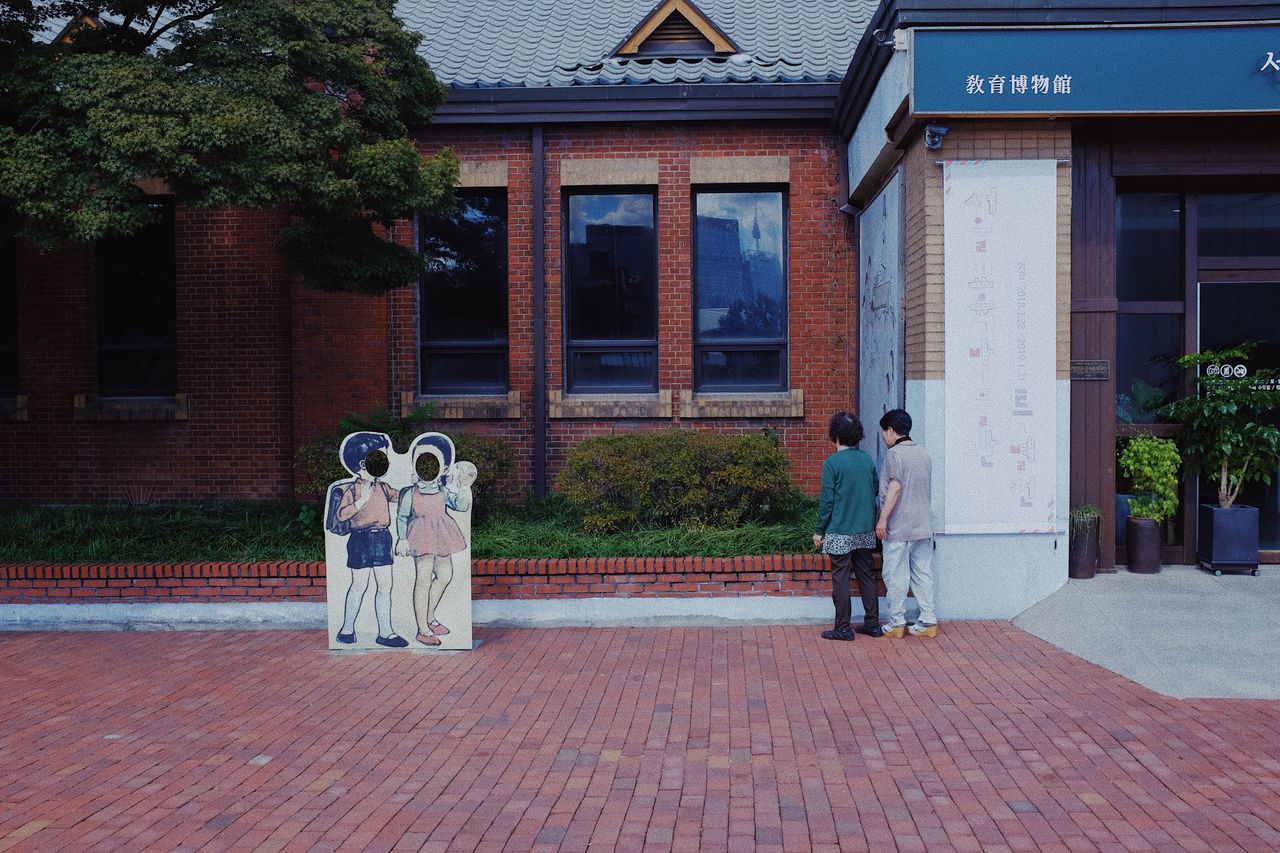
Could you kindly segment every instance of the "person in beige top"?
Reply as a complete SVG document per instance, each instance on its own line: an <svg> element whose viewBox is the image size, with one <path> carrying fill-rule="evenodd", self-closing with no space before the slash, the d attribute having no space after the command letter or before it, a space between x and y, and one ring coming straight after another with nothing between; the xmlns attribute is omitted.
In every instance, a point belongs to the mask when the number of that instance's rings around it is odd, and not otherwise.
<svg viewBox="0 0 1280 853"><path fill-rule="evenodd" d="M933 637L938 633L932 564L931 462L927 451L910 438L912 422L907 411L896 409L886 413L880 420L882 437L888 449L880 482L880 510L876 528L876 536L883 541L882 575L885 585L889 620L882 628L882 637L900 639L908 633L914 636ZM919 608L919 619L908 628L905 615L906 599L910 587Z"/></svg>

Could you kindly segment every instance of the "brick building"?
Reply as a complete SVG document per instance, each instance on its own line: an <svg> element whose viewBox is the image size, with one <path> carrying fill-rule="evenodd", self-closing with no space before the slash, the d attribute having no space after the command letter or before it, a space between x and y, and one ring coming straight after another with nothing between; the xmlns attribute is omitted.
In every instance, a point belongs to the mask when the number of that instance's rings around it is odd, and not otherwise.
<svg viewBox="0 0 1280 853"><path fill-rule="evenodd" d="M906 405L934 459L934 522L940 598L953 613L1015 615L1067 581L1068 508L1091 504L1102 512L1101 571L1127 561L1125 479L1115 459L1126 438L1140 433L1176 438L1182 429L1159 412L1162 403L1196 391L1175 362L1183 354L1259 341L1250 368L1280 366L1280 160L1277 156L1280 4L1264 1L1162 0L1158 2L885 0L877 9L849 67L835 115L848 160L850 204L860 210L861 397ZM1161 522L1157 540L1166 564L1198 561L1197 507L1214 489L1185 473L1176 516ZM1245 492L1260 514L1257 558L1280 562L1280 477ZM900 355L892 364L876 361L887 351ZM879 328L876 313L892 316Z"/></svg>
<svg viewBox="0 0 1280 853"><path fill-rule="evenodd" d="M460 214L449 221L403 222L394 235L408 245L426 241L440 259L416 286L379 298L309 292L289 275L271 245L288 212L175 209L157 186L161 223L132 238L38 255L21 241L6 248L2 302L11 321L0 332L0 466L9 474L9 499L34 502L291 497L295 449L351 412L433 401L444 429L502 436L517 450L519 485L541 491L552 481L568 447L592 434L668 427L779 433L801 487L815 491L829 412L852 404L856 393L856 270L850 219L841 210L841 147L831 121L839 83L875 4L828 1L800 5L718 0L701 4L636 0L583 4L569 23L549 0L521 0L481 11L430 0L406 0L397 9L407 24L427 34L420 50L449 88L449 100L416 136L424 154L451 146L461 161Z"/></svg>
<svg viewBox="0 0 1280 853"><path fill-rule="evenodd" d="M1161 422L1157 405L1191 389L1172 364L1180 354L1257 339L1257 366L1280 366L1280 159L1277 155L1280 5L1268 0L1163 0L1147 3L900 0L771 4L756 0L584 3L570 22L550 0L514 0L471 14L432 0L405 0L398 11L428 36L421 49L449 88L449 101L416 137L425 154L449 145L461 159L458 217L400 224L396 239L428 244L439 260L417 285L380 300L310 292L289 277L271 247L287 212L175 211L127 244L79 247L42 257L11 241L0 255L0 465L16 501L289 497L294 449L350 412L434 401L447 429L504 436L518 451L520 485L545 489L572 443L604 432L668 428L778 432L801 487L814 492L828 413L855 404L868 426L883 409L905 405L934 457L934 526L944 618L1015 615L1067 581L1068 508L1089 502L1102 509L1103 571L1127 559L1116 444L1138 431L1176 437L1179 425ZM676 561L492 566L477 597L817 592L822 561L772 557L732 564ZM1184 477L1180 513L1162 529L1165 562L1195 561L1200 482ZM1280 562L1280 475L1245 492L1260 511L1260 560ZM127 281L168 282L150 302L131 302Z"/></svg>

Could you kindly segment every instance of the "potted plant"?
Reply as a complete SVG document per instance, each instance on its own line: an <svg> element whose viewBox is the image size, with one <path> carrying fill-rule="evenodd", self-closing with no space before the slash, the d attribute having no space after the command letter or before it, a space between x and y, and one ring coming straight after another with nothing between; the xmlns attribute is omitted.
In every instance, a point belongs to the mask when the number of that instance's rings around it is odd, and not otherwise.
<svg viewBox="0 0 1280 853"><path fill-rule="evenodd" d="M1119 463L1123 472L1133 483L1134 496L1130 500L1126 534L1129 572L1146 574L1160 572L1161 525L1178 509L1178 471L1181 460L1176 442L1147 434L1138 434L1127 440L1119 456Z"/></svg>
<svg viewBox="0 0 1280 853"><path fill-rule="evenodd" d="M1243 486L1252 481L1268 483L1280 460L1280 429L1260 421L1267 411L1280 408L1280 371L1272 369L1248 371L1247 361L1256 344L1246 343L1232 348L1189 354L1178 360L1181 367L1196 370L1197 394L1164 406L1161 413L1183 424L1182 443L1189 466L1194 472L1217 480L1217 504L1201 503L1198 513L1197 559L1200 565L1220 576L1223 568L1249 571L1258 575L1259 509L1235 503Z"/></svg>
<svg viewBox="0 0 1280 853"><path fill-rule="evenodd" d="M1073 579L1092 579L1095 575L1100 557L1099 533L1101 514L1097 507L1087 504L1070 509L1069 577Z"/></svg>

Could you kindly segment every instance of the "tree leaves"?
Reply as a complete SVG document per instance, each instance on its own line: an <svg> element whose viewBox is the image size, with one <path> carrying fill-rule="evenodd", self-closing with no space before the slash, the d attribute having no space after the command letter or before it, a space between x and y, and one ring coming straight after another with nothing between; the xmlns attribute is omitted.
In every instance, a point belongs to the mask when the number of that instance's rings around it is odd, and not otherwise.
<svg viewBox="0 0 1280 853"><path fill-rule="evenodd" d="M1219 506L1230 508L1244 483L1269 480L1270 472L1280 465L1280 429L1261 423L1261 416L1268 411L1280 408L1280 391L1274 390L1280 381L1280 370L1262 369L1236 375L1235 370L1210 370L1212 366L1246 364L1256 344L1244 343L1237 346L1188 354L1178 360L1180 367L1196 371L1197 395L1172 402L1161 409L1162 414L1183 424L1182 443L1189 467L1193 472L1216 477L1219 481Z"/></svg>
<svg viewBox="0 0 1280 853"><path fill-rule="evenodd" d="M445 91L416 51L421 35L407 31L393 15L392 0L182 0L176 4L123 0L98 5L100 25L70 30L70 43L49 45L33 34L39 26L79 13L77 3L0 0L0 43L7 48L0 62L0 201L21 217L21 233L43 248L131 233L150 219L141 180L163 179L180 204L196 207L274 208L285 204L297 222L280 240L281 251L311 287L377 294L415 280L419 266L411 250L390 243L377 225L450 206L458 167L452 153L422 159L408 134L428 122Z"/></svg>

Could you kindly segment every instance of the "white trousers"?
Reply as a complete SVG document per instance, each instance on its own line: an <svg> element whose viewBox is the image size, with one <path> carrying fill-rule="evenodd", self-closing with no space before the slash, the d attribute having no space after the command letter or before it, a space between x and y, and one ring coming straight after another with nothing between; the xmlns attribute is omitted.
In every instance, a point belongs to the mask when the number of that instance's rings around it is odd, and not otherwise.
<svg viewBox="0 0 1280 853"><path fill-rule="evenodd" d="M927 624L937 624L935 608L935 581L932 567L933 543L932 538L918 540L883 543L882 576L885 584L889 626L905 625L906 600L909 586L913 593L919 609L919 622Z"/></svg>

